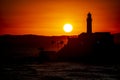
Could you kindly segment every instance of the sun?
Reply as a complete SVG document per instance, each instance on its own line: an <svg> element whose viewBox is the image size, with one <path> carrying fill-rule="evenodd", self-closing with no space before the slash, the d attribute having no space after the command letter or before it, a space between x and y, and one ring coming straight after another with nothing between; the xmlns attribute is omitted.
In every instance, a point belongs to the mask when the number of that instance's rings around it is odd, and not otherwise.
<svg viewBox="0 0 120 80"><path fill-rule="evenodd" d="M73 28L71 24L66 24L63 26L63 30L66 32L72 32Z"/></svg>

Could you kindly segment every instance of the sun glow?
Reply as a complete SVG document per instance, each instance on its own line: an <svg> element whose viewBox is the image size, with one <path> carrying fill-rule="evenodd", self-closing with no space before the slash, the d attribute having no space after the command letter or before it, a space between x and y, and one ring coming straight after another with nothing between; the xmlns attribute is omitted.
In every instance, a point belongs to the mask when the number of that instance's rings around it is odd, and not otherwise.
<svg viewBox="0 0 120 80"><path fill-rule="evenodd" d="M66 32L70 32L74 29L73 28L71 24L66 24L63 26L63 30Z"/></svg>

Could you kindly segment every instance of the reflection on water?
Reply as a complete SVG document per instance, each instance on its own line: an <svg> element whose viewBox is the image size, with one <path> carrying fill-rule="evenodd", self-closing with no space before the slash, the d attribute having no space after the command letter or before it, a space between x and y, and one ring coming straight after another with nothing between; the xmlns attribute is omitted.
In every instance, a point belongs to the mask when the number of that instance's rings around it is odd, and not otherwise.
<svg viewBox="0 0 120 80"><path fill-rule="evenodd" d="M117 66L109 66L111 65L103 66L88 65L84 65L79 63L61 62L55 62L57 63L53 62L55 63L50 63L36 64L38 63L34 64L28 64L18 65L14 64L10 65L2 65L0 71L1 69L0 74L3 74L0 76L0 80L7 80L5 79L10 80L97 80L95 79L100 80L117 80L120 73L120 68L117 64Z"/></svg>

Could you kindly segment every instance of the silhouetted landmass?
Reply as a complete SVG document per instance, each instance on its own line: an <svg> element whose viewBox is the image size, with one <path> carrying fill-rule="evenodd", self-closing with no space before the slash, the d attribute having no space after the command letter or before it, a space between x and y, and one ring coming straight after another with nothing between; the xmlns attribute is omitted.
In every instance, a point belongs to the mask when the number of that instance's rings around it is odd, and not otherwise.
<svg viewBox="0 0 120 80"><path fill-rule="evenodd" d="M118 40L119 41L116 37L116 36L113 35L109 32L97 32L93 33L92 30L92 17L91 13L88 13L86 21L87 21L87 27L86 32L79 35L78 34L78 38L69 38L68 40L68 44L64 47L58 52L59 56L59 59L64 60L62 61L68 60L75 61L79 61L91 63L119 63L119 56L120 50L119 50L120 48L118 42L119 44Z"/></svg>
<svg viewBox="0 0 120 80"><path fill-rule="evenodd" d="M66 40L67 36L45 36L31 35L4 35L0 36L0 44L4 44L1 46L5 46L5 48L7 44L7 46L11 46L14 47L12 46L25 47L30 47L28 46L33 47L38 47L38 48L42 46L42 47L46 47L50 45L52 42L53 40L56 44L56 42L65 41L65 38Z"/></svg>
<svg viewBox="0 0 120 80"><path fill-rule="evenodd" d="M78 61L87 62L91 63L89 62L98 63L119 63L119 59L120 55L119 57L120 50L120 46L119 44L115 44L114 40L114 36L109 33L105 32L101 32L97 33L93 33L90 35L86 33L84 33L80 34L78 38L71 38L68 40L68 44L57 53L61 55L58 57L64 61L65 60Z"/></svg>
<svg viewBox="0 0 120 80"><path fill-rule="evenodd" d="M119 42L119 37L111 34L110 32L97 32L93 33L92 30L92 17L91 13L88 13L86 21L87 21L87 25L86 28L87 26L86 32L78 35L78 38L69 38L68 40L68 44L63 47L58 53L59 54L58 59L65 61L67 60L68 61L76 61L74 62L78 61L92 63L119 63L119 57L120 49L119 51L120 47Z"/></svg>
<svg viewBox="0 0 120 80"><path fill-rule="evenodd" d="M99 63L120 64L119 60L120 60L119 56L120 50L120 33L114 34L109 33L111 32L98 32L92 33L92 17L90 13L88 13L87 18L87 28L85 33L82 33L76 36L47 36L29 35L1 35L0 38L0 61L1 63L10 62L18 62L16 63L22 62L26 62L24 63L31 62L39 62L41 63L47 61L71 61L80 62L95 63L95 64Z"/></svg>
<svg viewBox="0 0 120 80"><path fill-rule="evenodd" d="M41 60L44 61L48 59L48 61L51 61L60 59L62 61L65 61L66 59L75 61L83 59L91 60L87 57L85 58L82 56L80 55L84 55L88 52L90 53L90 51L86 49L89 47L85 46L80 46L84 43L80 42L80 39L77 39L77 37L70 37L68 38L68 36L51 36L53 37L47 36L29 35L1 35L0 38L0 54L1 62L3 62L3 60L9 61L13 59L13 61L20 58L20 61L27 61L29 59L38 61L36 60ZM114 59L119 59L115 61L119 61L120 45L119 43L120 39L120 35L119 33L117 34L112 34L113 36L114 44L112 45L115 45L111 47L112 49L107 48L106 50L101 50L98 48L100 50L97 50L97 46L95 45L93 46L96 46L94 51L94 58L93 60L98 60L96 59L102 60L112 60L109 62L116 60ZM58 52L57 52L53 50L44 50L43 53L45 54L41 55L40 54L41 54L40 50L41 52L40 48L43 48L52 47L50 46L56 44L56 41L61 41L59 44L63 44L63 45L62 49ZM82 34L80 34L81 39L83 39L83 37L82 36L86 34L84 33ZM83 51L87 51L86 53L84 52L80 52L81 50ZM68 44L66 44L67 42L67 38L68 40L69 38ZM93 56L93 54L89 54L91 55L89 56ZM62 42L63 39L64 42ZM69 57L72 56L72 58ZM46 54L46 59L45 57ZM37 58L39 57L40 59ZM107 40L106 42L108 42ZM79 43L77 43L78 41ZM82 44L80 45L78 44ZM57 47L56 45L55 47ZM69 45L69 49L68 47ZM92 50L91 48L90 50ZM65 53L64 51L65 49ZM48 57L49 55L49 59ZM108 49L110 50L107 50ZM71 54L72 53L74 54ZM41 56L41 59L40 57ZM104 56L104 59L103 58ZM42 59L43 57L43 60ZM61 59L62 57L62 60ZM109 58L111 59L108 59Z"/></svg>
<svg viewBox="0 0 120 80"><path fill-rule="evenodd" d="M67 43L67 37L69 36L46 36L30 35L1 35L0 38L0 56L1 62L8 61L12 60L13 58L13 61L17 59L25 58L23 60L23 61L28 59L31 58L36 59L38 56L39 58L40 50L38 49L43 48L44 48L45 51L55 51L55 52L57 51ZM22 61L21 59L20 61Z"/></svg>
<svg viewBox="0 0 120 80"><path fill-rule="evenodd" d="M114 42L116 45L120 45L120 33L116 33L111 35L115 36L114 37Z"/></svg>

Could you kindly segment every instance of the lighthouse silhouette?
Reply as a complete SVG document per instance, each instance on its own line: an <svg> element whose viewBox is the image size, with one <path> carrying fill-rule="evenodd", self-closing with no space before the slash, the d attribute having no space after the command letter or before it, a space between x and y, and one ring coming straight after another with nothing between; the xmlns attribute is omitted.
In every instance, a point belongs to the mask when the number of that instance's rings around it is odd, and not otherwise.
<svg viewBox="0 0 120 80"><path fill-rule="evenodd" d="M90 11L87 16L87 34L91 34L92 32L92 19Z"/></svg>

